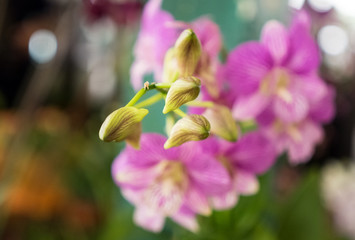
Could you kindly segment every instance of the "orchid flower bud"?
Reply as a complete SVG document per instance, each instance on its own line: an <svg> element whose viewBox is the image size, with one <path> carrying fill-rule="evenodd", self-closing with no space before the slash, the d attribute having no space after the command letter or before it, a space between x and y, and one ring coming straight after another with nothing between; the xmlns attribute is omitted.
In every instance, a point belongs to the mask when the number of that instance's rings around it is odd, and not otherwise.
<svg viewBox="0 0 355 240"><path fill-rule="evenodd" d="M191 29L187 29L182 32L177 40L175 44L175 54L179 68L180 68L180 73L185 76L193 75L194 72L199 61L201 53L201 45L199 40L196 35Z"/></svg>
<svg viewBox="0 0 355 240"><path fill-rule="evenodd" d="M215 105L214 107L210 108L205 111L204 115L209 121L211 125L211 133L212 133L228 141L229 141L233 142L237 140L238 136L238 130L236 122L233 118L232 114L228 108L222 105Z"/></svg>
<svg viewBox="0 0 355 240"><path fill-rule="evenodd" d="M133 107L123 107L116 110L109 115L105 120L102 125L100 129L99 134L100 139L106 142L116 141L117 142L125 140L135 148L139 148L139 142L141 130L141 122L143 118L150 112L146 109L140 109Z"/></svg>
<svg viewBox="0 0 355 240"><path fill-rule="evenodd" d="M179 120L172 128L169 138L165 143L164 146L165 149L178 146L186 142L191 141L197 141L205 139L209 136L210 124L206 118L201 115L189 115Z"/></svg>
<svg viewBox="0 0 355 240"><path fill-rule="evenodd" d="M165 101L165 105L163 111L164 115L165 114L169 112L178 108L184 104L197 98L200 92L200 85L201 83L199 79L191 76L187 77L181 78L174 82L171 86L167 94Z"/></svg>
<svg viewBox="0 0 355 240"><path fill-rule="evenodd" d="M163 76L163 81L166 82L174 82L178 79L179 75L178 67L177 62L175 55L175 50L174 48L170 48L165 55L164 61Z"/></svg>

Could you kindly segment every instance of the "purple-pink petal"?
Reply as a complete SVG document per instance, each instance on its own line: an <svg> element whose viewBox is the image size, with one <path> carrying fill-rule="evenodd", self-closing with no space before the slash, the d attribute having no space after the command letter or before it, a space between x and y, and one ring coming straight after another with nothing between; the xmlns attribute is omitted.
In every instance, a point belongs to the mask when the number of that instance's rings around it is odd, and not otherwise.
<svg viewBox="0 0 355 240"><path fill-rule="evenodd" d="M274 147L270 141L260 132L256 131L247 134L243 136L227 151L225 155L232 163L238 170L240 168L251 173L255 173L257 174L262 173L269 169L276 159L276 153Z"/></svg>
<svg viewBox="0 0 355 240"><path fill-rule="evenodd" d="M233 188L230 189L230 190L226 192L219 195L215 196L210 199L212 205L214 209L219 210L224 210L232 208L237 204L239 197L236 190Z"/></svg>
<svg viewBox="0 0 355 240"><path fill-rule="evenodd" d="M297 164L308 161L312 157L314 150L316 146L323 138L323 131L322 127L314 122L310 121L305 121L299 128L300 133L301 131L302 139L299 141L291 141L289 145L288 153L290 162L294 164Z"/></svg>
<svg viewBox="0 0 355 240"><path fill-rule="evenodd" d="M295 73L307 73L312 71L318 67L320 63L320 54L318 50L317 45L315 41L311 35L309 31L309 27L304 17L296 17L290 29L290 46L288 58L285 66L290 69Z"/></svg>
<svg viewBox="0 0 355 240"><path fill-rule="evenodd" d="M230 187L230 183L231 184L229 175L226 169L217 161L211 155L205 154L200 153L199 159L196 159L186 164L189 172L189 176L192 184L208 195L214 195L219 194L223 192Z"/></svg>
<svg viewBox="0 0 355 240"><path fill-rule="evenodd" d="M180 224L180 225L193 232L198 232L199 228L199 226L196 220L195 214L192 210L185 206L182 206L178 212L174 214L171 218L176 222Z"/></svg>
<svg viewBox="0 0 355 240"><path fill-rule="evenodd" d="M153 73L156 81L161 81L162 67L166 51L174 44L178 33L176 28L172 26L174 21L173 16L168 12L161 10L161 6L162 0L150 0L146 5L143 12L141 25L141 30L138 36L134 49L134 53L135 61L131 68L131 82L136 91L142 87L144 74Z"/></svg>
<svg viewBox="0 0 355 240"><path fill-rule="evenodd" d="M269 51L276 63L282 63L286 56L288 52L289 46L289 38L287 29L280 23L276 21L268 21L264 26L262 30L261 39L261 43L267 47Z"/></svg>
<svg viewBox="0 0 355 240"><path fill-rule="evenodd" d="M261 92L257 91L256 93L250 95L244 96L239 96L234 103L232 110L232 114L235 119L240 120L249 120L254 118L260 114L268 105L270 101L270 97L261 93Z"/></svg>
<svg viewBox="0 0 355 240"><path fill-rule="evenodd" d="M335 91L332 86L327 86L326 90L326 94L318 101L313 104L310 112L310 116L314 121L322 123L328 123L334 117L335 113Z"/></svg>
<svg viewBox="0 0 355 240"><path fill-rule="evenodd" d="M284 122L295 122L299 121L303 119L307 116L309 108L309 106L306 98L301 94L295 91L289 91L290 96L290 100L286 100L278 96L274 98L273 110L274 110L276 116L277 116Z"/></svg>
<svg viewBox="0 0 355 240"><path fill-rule="evenodd" d="M196 34L199 39L204 52L208 55L210 59L214 59L214 58L218 57L218 55L222 45L222 40L220 31L218 25L211 20L207 17L201 17L192 22L192 28Z"/></svg>
<svg viewBox="0 0 355 240"><path fill-rule="evenodd" d="M270 54L267 48L261 44L257 42L249 42L239 45L238 47L231 51L228 57L226 65L226 72L225 76L230 86L231 91L238 96L241 95L248 95L256 92L259 88L260 83L264 78L268 72L272 69L274 63Z"/></svg>
<svg viewBox="0 0 355 240"><path fill-rule="evenodd" d="M239 194L246 195L251 195L256 193L259 189L259 183L257 178L255 174L249 172L242 169L238 169L236 172L235 180L235 186L236 190Z"/></svg>
<svg viewBox="0 0 355 240"><path fill-rule="evenodd" d="M211 211L206 195L202 192L196 187L195 188L194 184L190 184L190 185L186 192L185 200L185 204L193 211L200 214L204 215L208 215L212 212Z"/></svg>
<svg viewBox="0 0 355 240"><path fill-rule="evenodd" d="M164 216L158 212L146 207L138 207L135 209L134 216L134 222L138 225L150 231L155 232L160 232L163 228L165 220L165 216Z"/></svg>

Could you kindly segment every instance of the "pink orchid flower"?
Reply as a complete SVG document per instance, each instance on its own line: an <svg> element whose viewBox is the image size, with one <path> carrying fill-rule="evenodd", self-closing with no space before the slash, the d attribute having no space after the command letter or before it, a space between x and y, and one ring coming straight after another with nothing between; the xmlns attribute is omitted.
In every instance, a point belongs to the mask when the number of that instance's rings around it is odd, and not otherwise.
<svg viewBox="0 0 355 240"><path fill-rule="evenodd" d="M211 197L212 206L216 209L228 209L234 207L238 200L238 195L251 195L256 193L259 189L259 185L257 175L263 173L269 169L275 161L277 156L274 148L271 142L259 132L251 132L241 137L237 142L233 143L218 139L214 137L209 137L208 139L196 143L203 148L204 152L214 157L216 161L220 162L227 170L231 179L231 184L228 190L216 196Z"/></svg>
<svg viewBox="0 0 355 240"><path fill-rule="evenodd" d="M235 118L243 120L255 118L266 108L270 106L275 115L283 122L289 122L300 121L306 117L311 107L312 103L318 101L326 92L326 86L322 80L318 76L317 71L320 61L319 52L317 46L310 33L310 23L308 17L305 12L300 12L295 18L289 30L285 28L282 24L276 21L268 21L263 28L260 42L248 42L240 45L230 53L226 65L225 73L228 83L231 88L231 92L236 98L233 108L233 114Z"/></svg>
<svg viewBox="0 0 355 240"><path fill-rule="evenodd" d="M210 215L211 211L208 201L208 197L217 196L224 192L229 188L230 182L229 176L225 168L210 155L203 153L202 149L196 145L187 143L181 146L166 150L163 147L166 138L158 134L143 134L141 137L141 146L140 150L136 150L129 146L114 160L112 167L112 172L113 178L122 191L123 196L136 207L134 218L135 223L149 230L156 232L160 231L163 227L165 218L169 217L179 224L192 231L197 231L199 227L195 217L196 214Z"/></svg>
<svg viewBox="0 0 355 240"><path fill-rule="evenodd" d="M292 164L297 164L308 161L312 156L315 150L315 146L323 141L324 133L321 124L327 123L335 116L335 109L334 102L335 92L333 88L329 86L326 86L326 93L323 97L312 103L311 108L307 117L299 121L289 122L285 122L278 118L270 108L266 109L258 116L257 121L261 130L276 147L278 154L285 152L288 152L289 160Z"/></svg>

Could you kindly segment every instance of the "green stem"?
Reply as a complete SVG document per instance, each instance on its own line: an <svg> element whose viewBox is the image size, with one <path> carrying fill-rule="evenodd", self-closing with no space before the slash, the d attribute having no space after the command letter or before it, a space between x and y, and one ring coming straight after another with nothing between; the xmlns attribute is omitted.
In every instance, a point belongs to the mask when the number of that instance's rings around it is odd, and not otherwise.
<svg viewBox="0 0 355 240"><path fill-rule="evenodd" d="M187 114L181 110L180 109L176 109L175 111L174 109L174 113L175 113L181 117L183 117L187 116Z"/></svg>
<svg viewBox="0 0 355 240"><path fill-rule="evenodd" d="M142 101L135 105L136 108L140 108L152 105L157 102L163 98L163 95L160 93L158 93L150 97L145 100Z"/></svg>
<svg viewBox="0 0 355 240"><path fill-rule="evenodd" d="M161 89L170 88L171 87L171 83L156 83L155 86L156 88Z"/></svg>
<svg viewBox="0 0 355 240"><path fill-rule="evenodd" d="M126 105L127 107L132 106L137 103L137 102L146 92L151 90L156 89L161 92L164 93L165 93L165 90L163 89L170 88L171 84L172 83L153 83L149 85L148 86L143 88L139 90L136 94Z"/></svg>
<svg viewBox="0 0 355 240"><path fill-rule="evenodd" d="M186 103L187 106L201 107L206 108L212 108L215 104L211 101L201 101L196 100Z"/></svg>
<svg viewBox="0 0 355 240"><path fill-rule="evenodd" d="M146 92L150 89L147 89L143 88L139 90L136 94L126 105L126 107L133 106Z"/></svg>

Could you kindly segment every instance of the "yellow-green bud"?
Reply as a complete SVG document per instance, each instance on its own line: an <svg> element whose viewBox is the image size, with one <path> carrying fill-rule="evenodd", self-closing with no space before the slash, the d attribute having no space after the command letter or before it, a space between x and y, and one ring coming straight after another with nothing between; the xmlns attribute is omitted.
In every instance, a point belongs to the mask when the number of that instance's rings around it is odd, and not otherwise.
<svg viewBox="0 0 355 240"><path fill-rule="evenodd" d="M169 138L165 143L164 146L165 149L178 146L186 142L191 141L197 141L205 139L209 136L210 124L206 118L201 115L189 115L179 120L172 128Z"/></svg>
<svg viewBox="0 0 355 240"><path fill-rule="evenodd" d="M163 78L163 82L173 82L177 80L179 76L179 74L177 62L175 55L175 50L174 48L170 48L165 55L164 61Z"/></svg>
<svg viewBox="0 0 355 240"><path fill-rule="evenodd" d="M139 148L139 141L141 130L141 122L143 118L150 112L146 109L140 109L133 107L123 107L116 110L109 115L105 120L102 125L100 129L99 134L100 139L106 142L116 141L117 142L125 140L129 143L134 147Z"/></svg>
<svg viewBox="0 0 355 240"><path fill-rule="evenodd" d="M187 29L182 32L177 40L175 44L175 54L180 71L181 74L185 76L193 75L194 72L199 61L201 54L201 45L199 40L196 35L191 29Z"/></svg>
<svg viewBox="0 0 355 240"><path fill-rule="evenodd" d="M180 78L173 83L172 84L167 94L165 101L165 105L163 111L164 115L165 114L178 108L184 104L197 98L200 92L200 85L201 83L199 79L191 76L189 77Z"/></svg>
<svg viewBox="0 0 355 240"><path fill-rule="evenodd" d="M212 133L228 141L229 141L233 142L237 140L238 136L238 128L236 122L233 118L232 114L228 108L222 105L216 105L212 108L207 109L203 115L208 119L211 125L211 133Z"/></svg>

